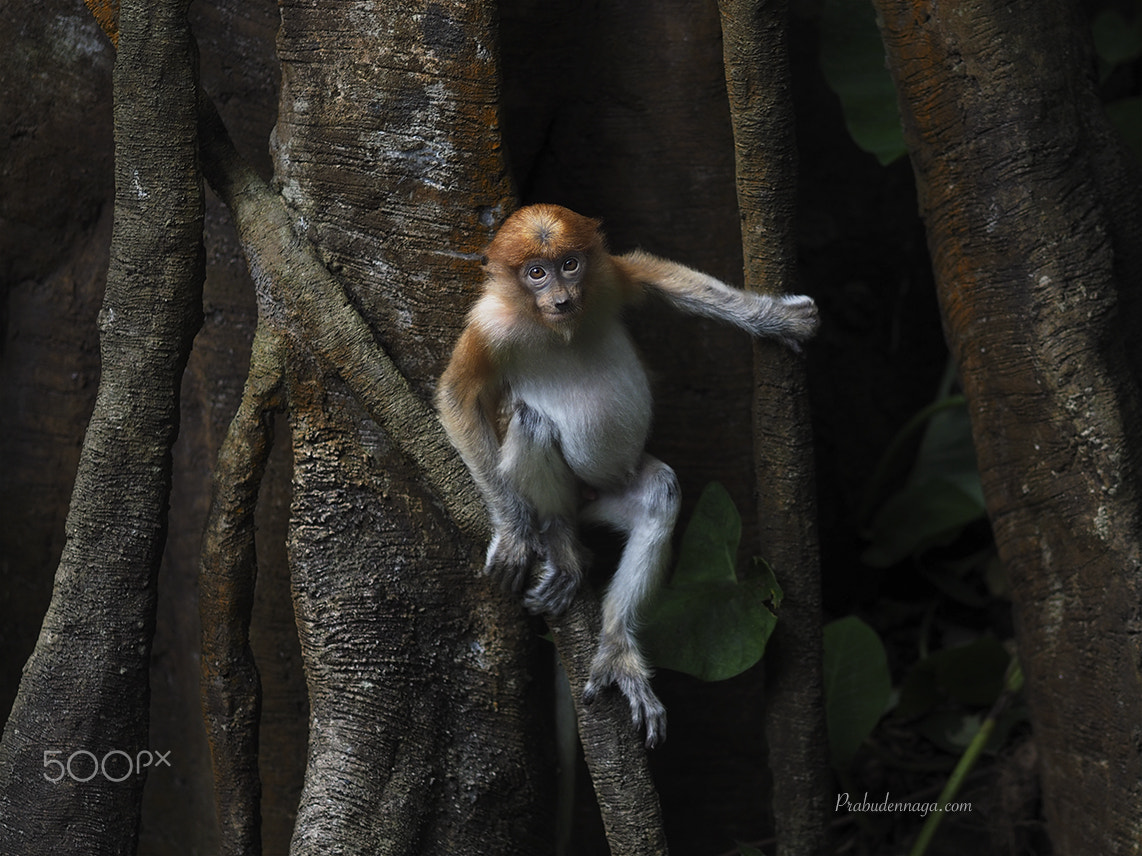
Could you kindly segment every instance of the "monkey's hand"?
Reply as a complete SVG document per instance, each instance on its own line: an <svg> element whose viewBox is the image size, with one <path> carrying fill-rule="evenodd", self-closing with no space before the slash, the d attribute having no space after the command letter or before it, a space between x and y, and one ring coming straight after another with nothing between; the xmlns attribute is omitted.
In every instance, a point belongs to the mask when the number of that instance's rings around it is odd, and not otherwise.
<svg viewBox="0 0 1142 856"><path fill-rule="evenodd" d="M613 639L604 639L594 659L583 695L584 704L591 704L599 693L612 684L616 684L628 701L633 725L639 731L645 729L647 748L653 748L666 738L666 710L650 686L650 672L637 648L631 643Z"/></svg>
<svg viewBox="0 0 1142 856"><path fill-rule="evenodd" d="M819 325L818 309L813 299L806 295L788 295L777 297L766 295L756 295L757 301L750 325L755 336L774 338L798 354L801 350L801 344L815 334Z"/></svg>
<svg viewBox="0 0 1142 856"><path fill-rule="evenodd" d="M533 528L529 523L518 520L514 523L497 523L486 556L484 573L496 580L504 591L516 597L521 594L528 579L530 570L539 557L541 545Z"/></svg>

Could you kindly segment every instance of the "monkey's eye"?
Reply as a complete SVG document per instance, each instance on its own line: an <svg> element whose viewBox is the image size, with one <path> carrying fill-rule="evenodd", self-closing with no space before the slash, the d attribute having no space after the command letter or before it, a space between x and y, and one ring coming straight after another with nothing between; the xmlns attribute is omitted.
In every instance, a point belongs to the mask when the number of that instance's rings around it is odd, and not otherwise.
<svg viewBox="0 0 1142 856"><path fill-rule="evenodd" d="M544 279L547 275L546 269L539 265L532 265L527 272L527 276L534 281L539 281Z"/></svg>
<svg viewBox="0 0 1142 856"><path fill-rule="evenodd" d="M580 265L579 260L574 257L568 257L562 261L562 271L566 273L571 273L577 271Z"/></svg>

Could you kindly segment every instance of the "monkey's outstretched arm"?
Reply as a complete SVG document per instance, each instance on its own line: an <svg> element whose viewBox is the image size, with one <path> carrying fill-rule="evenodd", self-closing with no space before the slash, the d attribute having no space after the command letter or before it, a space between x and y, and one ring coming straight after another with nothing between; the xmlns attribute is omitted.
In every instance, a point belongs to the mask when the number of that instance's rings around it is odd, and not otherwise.
<svg viewBox="0 0 1142 856"><path fill-rule="evenodd" d="M644 289L660 295L676 308L682 311L731 323L758 337L775 338L795 350L800 350L800 343L812 337L818 325L817 309L813 299L804 295L773 296L748 292L734 288L713 277L675 262L637 250L614 258L617 267L625 276Z"/></svg>
<svg viewBox="0 0 1142 856"><path fill-rule="evenodd" d="M494 425L503 390L498 370L487 342L477 328L470 326L461 335L448 366L438 385L437 402L442 424L473 476L489 508L494 534L487 553L485 571L499 576L504 587L518 596L527 580L527 573L537 556L539 544L535 534L534 512L529 503L509 486L499 469L500 446Z"/></svg>

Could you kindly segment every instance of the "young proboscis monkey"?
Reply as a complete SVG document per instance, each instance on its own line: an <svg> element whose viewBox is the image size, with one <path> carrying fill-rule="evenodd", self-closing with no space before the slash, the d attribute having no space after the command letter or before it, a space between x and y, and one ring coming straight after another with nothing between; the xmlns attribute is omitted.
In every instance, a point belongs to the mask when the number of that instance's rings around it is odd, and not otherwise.
<svg viewBox="0 0 1142 856"><path fill-rule="evenodd" d="M552 204L521 208L507 219L487 250L487 280L439 384L437 401L443 425L471 471L487 503L494 530L484 566L535 615L556 616L565 610L578 588L588 559L576 533L580 523L599 523L617 530L627 538L621 559L603 598L602 632L585 691L586 702L614 682L628 698L635 726L645 728L647 746L654 746L665 734L665 710L649 685L650 672L635 637L640 607L662 581L679 504L679 487L672 468L643 452L651 421L651 395L647 376L620 314L650 291L686 312L727 321L755 336L774 338L795 349L817 329L817 308L809 296L776 297L744 292L685 266L638 251L621 256L609 255L599 222ZM534 565L542 566L536 581L524 592Z"/></svg>

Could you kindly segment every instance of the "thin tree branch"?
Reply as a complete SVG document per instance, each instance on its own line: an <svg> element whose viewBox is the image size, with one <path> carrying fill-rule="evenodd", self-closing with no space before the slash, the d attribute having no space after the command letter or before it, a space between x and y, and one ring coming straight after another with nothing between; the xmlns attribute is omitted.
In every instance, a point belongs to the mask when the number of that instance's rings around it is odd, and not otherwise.
<svg viewBox="0 0 1142 856"><path fill-rule="evenodd" d="M566 614L548 623L572 690L580 737L611 852L628 856L659 856L668 852L658 796L653 786L642 735L633 728L628 701L616 691L601 694L588 706L583 704L582 695L601 627L599 596L589 585L583 585Z"/></svg>

